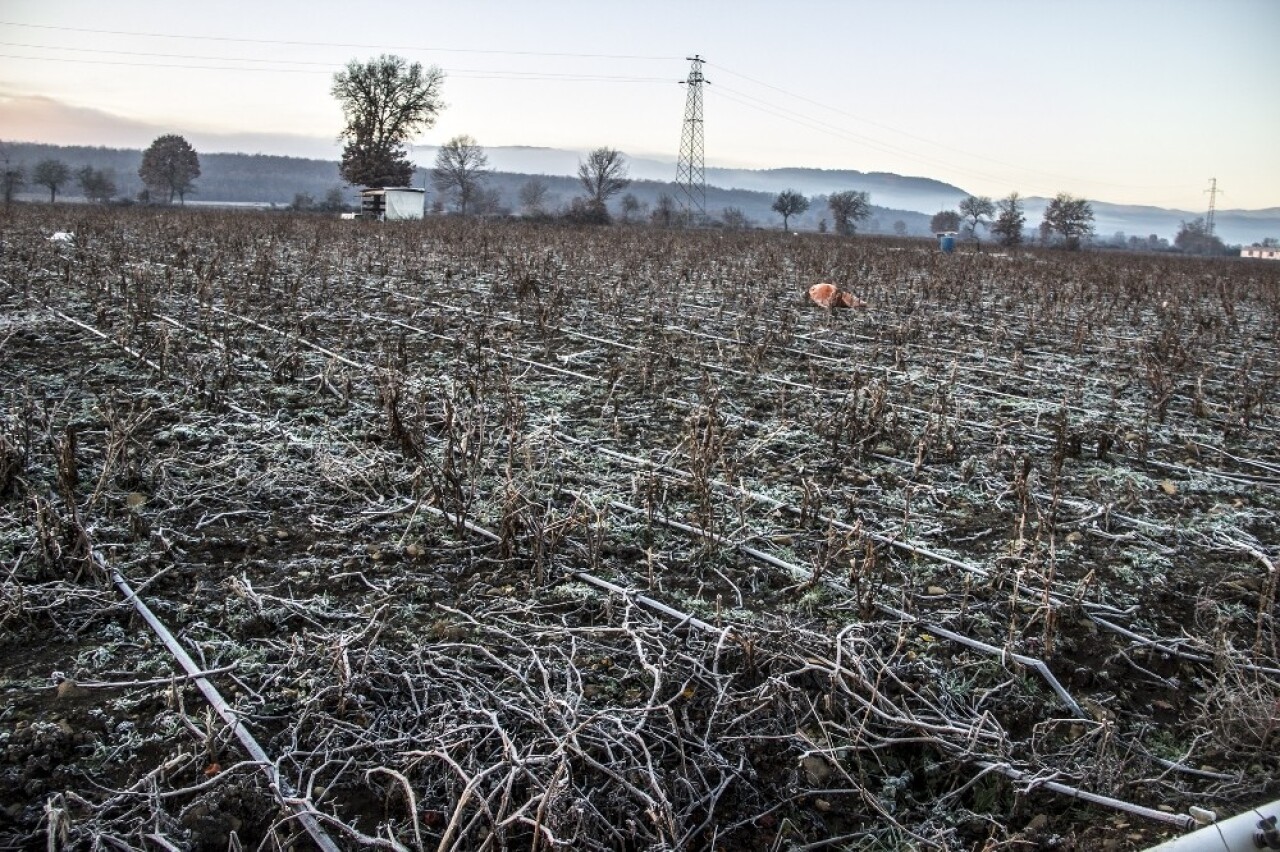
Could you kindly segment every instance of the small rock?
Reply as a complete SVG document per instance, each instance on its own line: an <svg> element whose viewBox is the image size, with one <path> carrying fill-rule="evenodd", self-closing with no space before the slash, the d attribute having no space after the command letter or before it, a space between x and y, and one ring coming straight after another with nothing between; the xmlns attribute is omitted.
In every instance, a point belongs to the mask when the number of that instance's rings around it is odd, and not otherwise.
<svg viewBox="0 0 1280 852"><path fill-rule="evenodd" d="M824 784L830 777L833 771L831 764L823 757L819 755L810 755L801 759L800 763L810 783L816 785Z"/></svg>
<svg viewBox="0 0 1280 852"><path fill-rule="evenodd" d="M79 687L75 681L71 679L64 679L57 687L56 692L57 698L70 700L82 698L87 694L87 690Z"/></svg>

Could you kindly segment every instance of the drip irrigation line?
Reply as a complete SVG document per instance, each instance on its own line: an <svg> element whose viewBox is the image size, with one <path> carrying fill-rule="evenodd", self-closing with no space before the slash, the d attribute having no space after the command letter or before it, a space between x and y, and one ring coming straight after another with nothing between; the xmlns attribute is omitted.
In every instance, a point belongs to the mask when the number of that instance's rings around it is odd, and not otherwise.
<svg viewBox="0 0 1280 852"><path fill-rule="evenodd" d="M891 535L857 527L829 516L820 516L822 521L845 532L862 534L878 543L946 564L983 579L989 579L990 573L984 568L949 556ZM1078 601L1087 618L1099 626L1162 652L1203 664L1212 664L1213 660L1206 656L1183 651L1167 644L1164 640L1150 639L1116 624L1097 613L1105 610L1118 615L1126 612L1101 602ZM735 548L753 559L792 572L804 573L803 569L741 542L734 542L710 531L702 530L672 520L654 518L665 526ZM607 449L562 433L554 433L556 438L626 461L661 470L686 479L693 477L690 472ZM739 494L794 515L802 515L800 510L774 498L719 480L711 480L711 484L720 489ZM1048 592L1047 597L1054 606L1065 607L1074 601L1066 592ZM1280 676L1280 670L1247 662L1239 662L1244 669L1274 676ZM649 511L611 500L613 506L629 513L650 516ZM933 625L943 632L947 629Z"/></svg>
<svg viewBox="0 0 1280 852"><path fill-rule="evenodd" d="M989 576L988 572L984 569L932 550L926 547L901 540L895 536L864 529L863 533L873 540L882 544L923 556L984 578ZM362 370L369 371L375 369L370 365L354 362L325 348L299 337L293 336L263 324L218 308L214 309L266 331L297 340L308 347ZM1096 618L1093 614L1087 613L1100 626L1150 645L1160 648L1159 641L1147 639L1124 629L1105 619ZM791 512L797 512L794 508L780 501L716 480L715 484L719 487L734 490ZM106 340L115 343L131 354L145 361L140 354L91 327L64 315L60 315L79 326ZM743 552L761 561L768 562L774 558L763 552L742 544L747 549ZM416 332L452 340L452 338L392 320L388 320ZM854 531L853 526L832 518L823 518L831 525L846 531ZM1266 673L1280 672L1248 663L1242 663L1246 668ZM1184 652L1179 652L1182 656L1200 662L1209 662L1208 658L1199 655L1189 656ZM553 366L527 360L520 359L531 365L554 370L560 369ZM1051 601L1062 606L1065 602L1064 597L1053 595ZM449 518L449 514L429 506L428 510ZM1116 610L1103 604L1085 604L1081 603L1087 607L1092 606ZM589 381L600 382L598 378L575 374ZM576 443L586 444L575 439L569 439ZM687 472L679 471L684 476L691 476Z"/></svg>
<svg viewBox="0 0 1280 852"><path fill-rule="evenodd" d="M341 850L316 819L314 806L308 797L299 795L287 778L281 775L277 766L200 668L164 624L135 592L121 573L95 549L91 551L94 561L153 631L199 689L214 710L233 732L251 758L258 764L267 779L268 785L280 804L292 812L322 852L341 852Z"/></svg>
<svg viewBox="0 0 1280 852"><path fill-rule="evenodd" d="M1134 457L1122 454L1116 454L1131 464L1148 466L1164 472L1190 476L1198 474L1223 479L1240 485L1258 485L1280 488L1280 477L1254 476ZM677 356L681 361L694 364L704 369L790 387L813 393L842 398L847 396L848 391L818 387L810 383L802 383L775 376L752 373L712 362L696 361ZM938 413L894 401L893 409L929 418L940 416L951 422L985 434L1000 428L992 423ZM979 390L986 394L1023 401L1036 406L1037 417L1055 414L1063 404L1022 397L973 385L961 384L966 388ZM370 285L361 285L365 289L384 295L388 293L457 313L468 314L467 309L396 290L378 289ZM638 348L612 340L587 335L555 325L554 330L572 336L583 336L600 343L633 350ZM740 345L737 341L676 326L668 325L663 330L723 341ZM378 321L389 322L409 330L443 339L453 339L389 318L369 317ZM494 353L542 368L574 375L582 375L546 364L519 358L509 353ZM1030 442L1045 445L1053 443L1053 439L1023 432L1023 437ZM509 323L530 325L531 321L509 315L498 314L497 318ZM1102 419L1107 418L1104 412L1072 407ZM885 373L906 374L884 366ZM600 381L594 377L585 377L590 381Z"/></svg>
<svg viewBox="0 0 1280 852"><path fill-rule="evenodd" d="M298 335L277 329L231 311L214 306L210 306L211 310L233 318L267 332L289 339L351 367L372 372L376 369L373 365L354 361L310 341Z"/></svg>
<svg viewBox="0 0 1280 852"><path fill-rule="evenodd" d="M972 358L972 354L936 344L913 341L908 344L913 349L948 354L955 360ZM850 344L827 340L819 341L824 347L855 351L859 351ZM1039 373L1051 373L1062 376L1062 370L1054 370L1034 364L1024 364L1022 368ZM669 325L669 330L681 330L686 334L697 335L738 343L734 338L723 338ZM853 337L877 346L887 345L886 341L864 334L852 333ZM754 331L768 333L775 331L777 326L758 323L753 326ZM990 375L1005 375L997 372L966 365L962 369ZM1230 371L1238 369L1244 365L1226 364L1208 365L1222 371ZM716 306L687 303L708 312L723 313ZM796 339L813 340L815 335L783 331ZM1058 357L1051 353L1041 353L1033 349L1022 349L1023 354L1043 354L1047 357ZM1230 420L1221 419L1213 421L1222 425L1232 425ZM1253 427L1266 432L1276 431L1268 426ZM1224 380L1212 384L1225 388L1230 387ZM1133 343L1146 343L1144 338L1131 338ZM1266 378L1278 378L1268 373L1263 373ZM1002 361L1011 365L1011 360L1001 357ZM1102 416L1102 412L1094 411L1095 415ZM991 392L985 388L980 388L985 392ZM1101 353L1109 350L1097 350Z"/></svg>
<svg viewBox="0 0 1280 852"><path fill-rule="evenodd" d="M989 576L986 570L922 546L903 541L893 535L864 530L864 534L879 543L923 556L984 578ZM262 330L292 339L307 347L361 370L372 372L372 365L355 362L301 337L292 335L246 317L215 307L214 310L254 326ZM535 361L497 352L490 347L485 350L499 356L512 357L520 363L557 372L569 374L586 381L599 383L600 379ZM452 341L451 337L433 332L390 318L379 318L364 313L360 316L377 321L384 321L417 333ZM715 485L745 494L779 508L794 512L794 508L768 497L716 480ZM1090 614L1099 625L1160 648L1157 640L1145 639L1105 619L1100 619ZM760 561L783 567L771 561L774 557L743 544L744 553ZM106 340L112 340L108 336L85 324L60 314L64 318ZM832 518L824 518L829 524L846 531L854 531L852 526ZM461 309L441 303L423 300L447 310L466 312ZM1179 652L1184 656L1202 663L1209 660L1199 655L1187 656L1185 652ZM132 355L146 361L139 353L122 344L118 344ZM1251 669L1270 673L1271 670L1251 664L1242 664ZM593 446L559 433L562 438L567 438L578 445ZM1062 606L1065 602L1064 598L1054 595L1054 602ZM692 474L672 468L686 478ZM432 508L432 512L438 512L448 517L443 511ZM410 294L399 293L404 297L413 298ZM986 428L991 428L985 424L979 424Z"/></svg>
<svg viewBox="0 0 1280 852"><path fill-rule="evenodd" d="M699 630L721 637L727 636L730 631L716 626L667 605L651 597L635 592L586 572L572 572L570 576L603 590L627 599L636 601L646 607L675 619L679 626L691 626Z"/></svg>
<svg viewBox="0 0 1280 852"><path fill-rule="evenodd" d="M130 355L156 372L164 376L165 372L160 365L149 359L140 352L113 338L109 335L58 310L49 308L46 304L45 308L50 310L52 314L72 325L83 330L102 340L117 346Z"/></svg>
<svg viewBox="0 0 1280 852"><path fill-rule="evenodd" d="M1185 830L1195 827L1197 821L1189 815L1169 813L1082 790L1056 781L1039 779L1005 764L999 764L986 761L976 761L975 764L984 770L993 770L999 772L1012 780L1028 783L1028 791L1041 788L1082 800L1097 805L1124 812L1154 821L1176 826Z"/></svg>
<svg viewBox="0 0 1280 852"><path fill-rule="evenodd" d="M937 634L977 651L1005 659L1011 659L1036 671L1077 718L1084 719L1090 718L1053 674L1042 660L1016 653L969 638L933 623L924 621L887 605L877 603L875 608L886 614L915 625L928 632ZM753 559L781 570L796 579L811 580L814 574L800 566L783 560L738 541L721 536L713 532L654 515L641 508L610 500L609 505L627 513L649 517L654 522L687 535L734 549ZM854 594L841 584L826 579L827 584L849 595Z"/></svg>

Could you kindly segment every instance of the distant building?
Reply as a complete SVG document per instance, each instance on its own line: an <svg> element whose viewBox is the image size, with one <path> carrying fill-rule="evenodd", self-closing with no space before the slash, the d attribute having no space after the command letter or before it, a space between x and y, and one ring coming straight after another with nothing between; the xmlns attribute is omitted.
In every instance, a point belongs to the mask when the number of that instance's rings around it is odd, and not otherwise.
<svg viewBox="0 0 1280 852"><path fill-rule="evenodd" d="M1280 248L1273 246L1250 246L1241 249L1241 257L1246 258L1254 258L1263 259L1280 260Z"/></svg>
<svg viewBox="0 0 1280 852"><path fill-rule="evenodd" d="M426 189L409 187L366 188L361 191L361 218L392 221L399 220L422 219L424 214L425 197Z"/></svg>

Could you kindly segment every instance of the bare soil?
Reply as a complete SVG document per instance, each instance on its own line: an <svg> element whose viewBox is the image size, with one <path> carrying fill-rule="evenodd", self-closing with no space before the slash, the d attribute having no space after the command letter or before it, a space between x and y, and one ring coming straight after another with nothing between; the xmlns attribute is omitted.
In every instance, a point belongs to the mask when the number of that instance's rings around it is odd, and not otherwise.
<svg viewBox="0 0 1280 852"><path fill-rule="evenodd" d="M385 225L304 216L15 205L0 212L0 849L317 849L301 812L340 849L1139 849L1185 829L1191 805L1229 816L1280 794L1280 655L1276 638L1280 511L1280 268L1231 260L1020 250L939 254L921 242L753 232L561 227L448 219ZM270 757L264 772L115 582L125 580L170 631ZM817 280L833 280L870 303L867 311L825 312L803 297ZM73 246L48 241L53 230L75 231Z"/></svg>

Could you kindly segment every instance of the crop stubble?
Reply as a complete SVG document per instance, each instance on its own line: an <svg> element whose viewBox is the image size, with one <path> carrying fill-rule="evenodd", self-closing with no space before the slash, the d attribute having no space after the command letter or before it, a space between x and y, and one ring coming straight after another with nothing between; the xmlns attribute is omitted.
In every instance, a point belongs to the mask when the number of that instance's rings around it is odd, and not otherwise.
<svg viewBox="0 0 1280 852"><path fill-rule="evenodd" d="M1276 796L1280 734L1276 604L1280 486L1280 273L1265 264L1087 253L936 254L917 243L780 234L540 227L514 222L438 220L399 227L302 216L18 206L5 211L0 278L0 604L3 725L0 729L0 832L16 847L53 834L69 848L250 848L309 847L293 814L308 809L342 846L381 848L1135 848L1170 832L1191 804L1231 813ZM119 569L234 706L302 801L289 811L102 569ZM832 278L871 303L868 312L831 315L804 302L808 285ZM1062 795L1063 787L1166 814L1167 822ZM44 238L60 228L77 232L74 247Z"/></svg>

